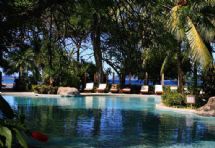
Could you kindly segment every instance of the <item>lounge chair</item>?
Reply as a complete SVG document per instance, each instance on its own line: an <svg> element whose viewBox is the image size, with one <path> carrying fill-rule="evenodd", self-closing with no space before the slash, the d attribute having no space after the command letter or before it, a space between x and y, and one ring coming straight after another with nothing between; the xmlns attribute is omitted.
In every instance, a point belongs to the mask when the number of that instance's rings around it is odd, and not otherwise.
<svg viewBox="0 0 215 148"><path fill-rule="evenodd" d="M119 85L117 84L112 84L110 91L112 93L117 93L119 90Z"/></svg>
<svg viewBox="0 0 215 148"><path fill-rule="evenodd" d="M131 88L126 87L126 88L121 89L121 92L124 93L130 93L131 92Z"/></svg>
<svg viewBox="0 0 215 148"><path fill-rule="evenodd" d="M140 93L144 94L142 93L148 93L149 91L149 86L147 85L143 85L141 88Z"/></svg>
<svg viewBox="0 0 215 148"><path fill-rule="evenodd" d="M98 85L100 86L95 90L100 93L102 92L105 92L107 85L108 84L103 83Z"/></svg>
<svg viewBox="0 0 215 148"><path fill-rule="evenodd" d="M170 90L173 91L177 91L178 87L176 86L170 86Z"/></svg>
<svg viewBox="0 0 215 148"><path fill-rule="evenodd" d="M84 90L86 92L92 92L94 88L94 83L86 83L86 86Z"/></svg>
<svg viewBox="0 0 215 148"><path fill-rule="evenodd" d="M155 85L155 94L162 94L163 92L163 90L162 85Z"/></svg>

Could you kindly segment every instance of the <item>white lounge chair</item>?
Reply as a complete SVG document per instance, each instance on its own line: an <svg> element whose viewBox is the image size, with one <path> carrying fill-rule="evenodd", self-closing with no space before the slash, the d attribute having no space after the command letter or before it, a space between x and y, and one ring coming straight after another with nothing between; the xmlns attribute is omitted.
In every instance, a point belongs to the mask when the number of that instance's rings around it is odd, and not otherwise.
<svg viewBox="0 0 215 148"><path fill-rule="evenodd" d="M86 83L86 86L84 90L84 91L88 92L86 91L90 92L93 91L94 87L94 83Z"/></svg>
<svg viewBox="0 0 215 148"><path fill-rule="evenodd" d="M100 86L96 89L97 91L98 92L104 92L106 90L107 84L103 83L102 83L98 85Z"/></svg>
<svg viewBox="0 0 215 148"><path fill-rule="evenodd" d="M163 93L163 89L162 85L155 85L155 94L162 94Z"/></svg>
<svg viewBox="0 0 215 148"><path fill-rule="evenodd" d="M143 85L141 88L140 93L148 93L149 91L149 86L147 85Z"/></svg>
<svg viewBox="0 0 215 148"><path fill-rule="evenodd" d="M110 91L111 93L115 93L119 92L119 85L117 84L112 84Z"/></svg>
<svg viewBox="0 0 215 148"><path fill-rule="evenodd" d="M125 88L124 88L120 91L123 93L131 93L131 88L127 87Z"/></svg>

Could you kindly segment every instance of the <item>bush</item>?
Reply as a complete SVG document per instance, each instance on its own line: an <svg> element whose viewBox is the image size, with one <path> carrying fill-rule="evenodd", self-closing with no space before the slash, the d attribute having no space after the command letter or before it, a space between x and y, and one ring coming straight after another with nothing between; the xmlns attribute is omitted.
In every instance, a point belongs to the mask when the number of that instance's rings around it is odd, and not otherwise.
<svg viewBox="0 0 215 148"><path fill-rule="evenodd" d="M210 67L209 67L205 73L203 75L203 89L204 91L209 97L214 96L215 96L215 65L214 65Z"/></svg>
<svg viewBox="0 0 215 148"><path fill-rule="evenodd" d="M49 86L45 85L33 85L32 88L35 93L42 94L57 94L58 87Z"/></svg>
<svg viewBox="0 0 215 148"><path fill-rule="evenodd" d="M176 92L171 92L170 89L167 88L166 91L162 96L162 101L165 105L170 106L185 106L186 104L185 105L186 96L180 93Z"/></svg>
<svg viewBox="0 0 215 148"><path fill-rule="evenodd" d="M18 79L15 79L14 84L14 85L13 89L17 91L26 91L30 90L31 85L28 79L23 77L22 77Z"/></svg>
<svg viewBox="0 0 215 148"><path fill-rule="evenodd" d="M206 104L211 96L207 94L200 94L195 96L196 100L196 104L195 105L196 107L200 107Z"/></svg>

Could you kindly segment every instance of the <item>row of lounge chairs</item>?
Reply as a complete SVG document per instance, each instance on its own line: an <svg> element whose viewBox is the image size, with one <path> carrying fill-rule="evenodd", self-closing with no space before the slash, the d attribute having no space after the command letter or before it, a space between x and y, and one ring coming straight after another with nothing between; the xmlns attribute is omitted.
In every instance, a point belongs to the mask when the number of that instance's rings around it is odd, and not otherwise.
<svg viewBox="0 0 215 148"><path fill-rule="evenodd" d="M124 93L129 93L131 92L131 88L127 87L122 89L120 89L118 84L112 84L111 88L110 88L109 92L114 93L119 93L117 92ZM99 93L103 93L103 92L107 91L107 85L108 84L103 83L99 84L99 87L94 90ZM87 87L83 90L86 92L92 92L94 89L94 83L87 83L86 86ZM155 94L161 94L163 93L163 89L162 85L155 85L155 91L154 89ZM149 93L149 86L147 85L143 85L140 90L140 91L141 94L145 94ZM177 90L177 86L171 86L170 89L173 90Z"/></svg>

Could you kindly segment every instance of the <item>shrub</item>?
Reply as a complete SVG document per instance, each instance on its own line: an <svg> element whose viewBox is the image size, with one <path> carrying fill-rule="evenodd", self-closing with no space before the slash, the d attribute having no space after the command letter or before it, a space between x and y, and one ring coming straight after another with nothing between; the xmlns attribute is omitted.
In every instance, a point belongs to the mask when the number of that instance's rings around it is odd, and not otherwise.
<svg viewBox="0 0 215 148"><path fill-rule="evenodd" d="M0 110L1 114L0 119L0 147L4 148L17 147L22 147L26 148L28 147L27 142L28 141L24 139L28 136L34 139L38 140L42 142L46 142L48 141L48 137L42 133L37 131L33 131L33 132L28 129L26 124L25 123L25 117L23 114L19 115L18 115L15 113L14 112L6 100L0 95Z"/></svg>
<svg viewBox="0 0 215 148"><path fill-rule="evenodd" d="M14 84L14 85L13 89L17 91L28 91L29 90L31 86L28 79L23 77L22 77L18 79L15 79Z"/></svg>
<svg viewBox="0 0 215 148"><path fill-rule="evenodd" d="M210 97L210 95L206 94L200 94L195 96L196 100L196 104L195 105L196 107L200 107L204 105L208 102L208 100Z"/></svg>
<svg viewBox="0 0 215 148"><path fill-rule="evenodd" d="M153 85L149 85L149 92L150 94L154 94L155 86Z"/></svg>
<svg viewBox="0 0 215 148"><path fill-rule="evenodd" d="M32 88L35 93L44 94L57 94L58 87L49 86L45 85L33 85Z"/></svg>
<svg viewBox="0 0 215 148"><path fill-rule="evenodd" d="M215 65L212 66L207 69L207 70L203 75L203 89L205 93L206 91L206 93L209 97L214 96L215 96Z"/></svg>
<svg viewBox="0 0 215 148"><path fill-rule="evenodd" d="M177 92L172 92L168 90L162 95L162 101L165 105L170 106L183 106L187 105L185 103L186 98L185 95L182 94Z"/></svg>

